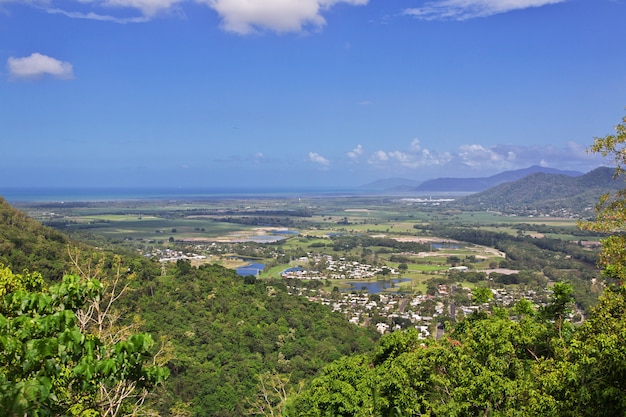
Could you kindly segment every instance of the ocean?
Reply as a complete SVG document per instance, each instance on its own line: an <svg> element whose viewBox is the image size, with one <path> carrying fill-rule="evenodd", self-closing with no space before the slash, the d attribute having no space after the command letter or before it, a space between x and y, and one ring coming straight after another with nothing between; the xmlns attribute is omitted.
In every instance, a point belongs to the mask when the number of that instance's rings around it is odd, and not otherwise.
<svg viewBox="0 0 626 417"><path fill-rule="evenodd" d="M28 202L82 202L168 200L200 200L233 199L289 198L308 197L334 197L363 195L372 195L371 191L367 192L363 190L343 188L153 188L36 188L0 188L0 196L10 203Z"/></svg>

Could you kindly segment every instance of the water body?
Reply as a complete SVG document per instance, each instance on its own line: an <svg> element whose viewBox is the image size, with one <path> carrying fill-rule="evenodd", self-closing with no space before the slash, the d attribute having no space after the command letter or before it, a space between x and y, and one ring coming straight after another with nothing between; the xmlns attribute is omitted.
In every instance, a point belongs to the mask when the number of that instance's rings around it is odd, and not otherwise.
<svg viewBox="0 0 626 417"><path fill-rule="evenodd" d="M431 247L432 246L435 249L459 249L461 245L449 243L432 243Z"/></svg>
<svg viewBox="0 0 626 417"><path fill-rule="evenodd" d="M357 187L221 187L196 187L192 188L184 187L24 187L6 186L0 188L0 195L11 203L16 202L32 203L37 202L88 202L162 200L185 201L205 201L227 199L246 199L316 197L373 196L398 197L403 196L401 192L390 194L383 191L367 190ZM421 195L410 193L412 198ZM426 196L433 194L427 192Z"/></svg>
<svg viewBox="0 0 626 417"><path fill-rule="evenodd" d="M373 294L377 294L382 292L386 289L392 288L393 285L397 285L405 282L409 282L412 280L408 278L399 278L395 279L388 280L368 281L364 281L350 282L351 287L341 291L345 292L360 291L364 291Z"/></svg>
<svg viewBox="0 0 626 417"><path fill-rule="evenodd" d="M300 233L299 231L295 230L279 230L271 232L276 235L299 235Z"/></svg>
<svg viewBox="0 0 626 417"><path fill-rule="evenodd" d="M236 269L237 274L241 276L246 276L250 275L257 276L263 271L266 265L265 264L257 263L251 263L251 264L240 267Z"/></svg>
<svg viewBox="0 0 626 417"><path fill-rule="evenodd" d="M10 202L88 202L160 200L201 201L205 200L265 198L296 198L300 196L322 196L334 197L354 195L363 195L358 189L325 187L323 188L236 188L219 187L207 188L182 188L170 187L158 188L154 187L144 188L113 188L109 187L87 188L67 188L55 187L49 188L27 187L0 187L0 195Z"/></svg>
<svg viewBox="0 0 626 417"><path fill-rule="evenodd" d="M300 266L296 266L298 267L291 267L284 270L280 273L284 273L295 272L304 271L304 268Z"/></svg>
<svg viewBox="0 0 626 417"><path fill-rule="evenodd" d="M261 235L257 236L251 236L241 240L246 242L265 243L271 243L283 240L286 238L284 236L266 235Z"/></svg>

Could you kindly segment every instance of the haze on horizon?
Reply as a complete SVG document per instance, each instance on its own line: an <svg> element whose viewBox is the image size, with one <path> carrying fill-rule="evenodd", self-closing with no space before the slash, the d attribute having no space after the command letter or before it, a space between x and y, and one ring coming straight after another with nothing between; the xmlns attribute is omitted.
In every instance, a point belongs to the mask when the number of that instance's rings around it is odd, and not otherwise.
<svg viewBox="0 0 626 417"><path fill-rule="evenodd" d="M221 186L357 186L382 178L401 177L419 181L440 177L480 177L536 165L587 172L604 162L584 152L595 136L608 135L624 114L626 103L626 58L622 44L626 36L626 2L611 0L421 0L398 2L379 0L266 0L257 3L244 0L0 0L0 60L5 66L0 78L0 143L4 152L0 169L0 189L9 187L162 186L212 187Z"/></svg>

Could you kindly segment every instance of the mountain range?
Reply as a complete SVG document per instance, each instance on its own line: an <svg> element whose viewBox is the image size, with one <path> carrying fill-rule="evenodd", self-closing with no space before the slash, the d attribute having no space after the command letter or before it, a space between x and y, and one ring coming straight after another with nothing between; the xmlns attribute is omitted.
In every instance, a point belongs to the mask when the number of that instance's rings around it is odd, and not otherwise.
<svg viewBox="0 0 626 417"><path fill-rule="evenodd" d="M518 180L534 173L557 174L575 177L583 175L583 172L573 171L567 171L535 165L524 169L507 171L488 177L458 178L440 178L428 180L421 183L414 180L403 178L399 178L381 179L365 185L361 188L393 192L394 191L410 192L414 191L419 192L479 192L504 183Z"/></svg>
<svg viewBox="0 0 626 417"><path fill-rule="evenodd" d="M511 214L527 214L570 215L593 214L593 209L602 194L625 188L626 184L623 178L614 179L615 168L601 167L593 170L586 174L577 176L536 172L515 181L503 183L483 191L466 196L455 201L453 205L470 210L485 210L496 211Z"/></svg>

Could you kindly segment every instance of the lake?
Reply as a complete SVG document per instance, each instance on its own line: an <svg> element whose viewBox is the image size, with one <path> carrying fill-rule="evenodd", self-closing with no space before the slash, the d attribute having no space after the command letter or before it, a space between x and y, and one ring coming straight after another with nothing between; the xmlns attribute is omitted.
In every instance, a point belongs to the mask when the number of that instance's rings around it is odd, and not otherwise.
<svg viewBox="0 0 626 417"><path fill-rule="evenodd" d="M236 269L237 274L242 276L246 276L250 275L257 276L264 270L265 266L265 264L257 263L251 263L251 264L240 267Z"/></svg>
<svg viewBox="0 0 626 417"><path fill-rule="evenodd" d="M408 278L397 278L389 280L365 281L350 282L351 287L342 290L343 292L360 291L365 291L371 294L377 294L382 292L387 289L402 283L409 282L412 280Z"/></svg>

